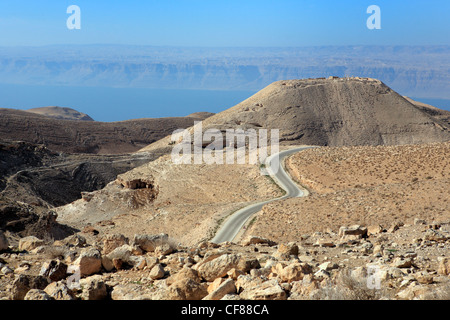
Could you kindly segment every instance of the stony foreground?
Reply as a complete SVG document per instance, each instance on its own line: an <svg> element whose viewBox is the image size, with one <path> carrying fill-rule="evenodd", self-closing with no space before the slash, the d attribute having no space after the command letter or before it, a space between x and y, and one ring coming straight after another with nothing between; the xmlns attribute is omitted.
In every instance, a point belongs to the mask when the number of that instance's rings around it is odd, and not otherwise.
<svg viewBox="0 0 450 320"><path fill-rule="evenodd" d="M131 240L120 234L111 234L96 240L96 234L80 233L58 241L45 241L31 236L20 239L18 246L9 246L4 234L0 234L0 276L0 298L7 300L97 300L101 299L124 300L217 300L221 299L244 300L270 300L349 299L353 300L390 299L450 299L450 259L448 255L450 223L429 223L417 219L413 225L394 224L386 229L380 226L342 226L337 233L328 232L304 235L296 242L278 244L270 240L251 236L241 243L228 243L216 244L205 242L189 247L179 245L165 234L151 235L135 235ZM87 238L95 240L88 244Z"/></svg>

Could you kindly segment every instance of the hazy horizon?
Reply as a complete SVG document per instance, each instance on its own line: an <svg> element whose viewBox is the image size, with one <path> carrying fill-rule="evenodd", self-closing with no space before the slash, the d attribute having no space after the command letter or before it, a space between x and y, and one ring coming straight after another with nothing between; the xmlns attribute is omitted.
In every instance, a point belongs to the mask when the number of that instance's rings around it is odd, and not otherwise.
<svg viewBox="0 0 450 320"><path fill-rule="evenodd" d="M406 2L381 1L283 0L209 1L203 0L143 1L50 1L19 0L0 3L0 84L4 93L0 98L0 107L17 106L23 108L56 105L71 107L87 114L101 114L111 104L117 104L116 109L110 108L112 118L123 118L118 102L135 101L134 106L126 106L138 116L146 105L150 114L183 114L182 93L186 91L185 104L200 109L211 108L214 112L243 98L239 92L255 93L276 80L296 79L335 76L356 76L377 78L402 95L445 100L450 99L450 22L447 14L450 10L450 2L443 0L430 1L416 0ZM372 12L368 9L375 4L380 10L379 28L369 28ZM154 90L175 90L170 94L155 95ZM80 90L92 96L78 97ZM8 90L7 85L16 86L16 92ZM89 88L99 88L96 92Z"/></svg>

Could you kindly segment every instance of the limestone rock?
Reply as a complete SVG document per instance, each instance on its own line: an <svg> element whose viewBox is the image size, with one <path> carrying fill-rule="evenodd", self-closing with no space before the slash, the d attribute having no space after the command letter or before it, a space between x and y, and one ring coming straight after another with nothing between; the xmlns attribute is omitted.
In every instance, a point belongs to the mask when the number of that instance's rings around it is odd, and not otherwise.
<svg viewBox="0 0 450 320"><path fill-rule="evenodd" d="M287 300L287 294L278 283L275 279L271 279L263 282L261 284L251 288L244 289L242 293L240 294L240 298L247 300Z"/></svg>
<svg viewBox="0 0 450 320"><path fill-rule="evenodd" d="M174 282L169 288L167 293L170 300L200 300L204 298L204 297L208 295L207 287L207 283L201 283L194 280L190 278L184 278L186 279L181 279Z"/></svg>
<svg viewBox="0 0 450 320"><path fill-rule="evenodd" d="M11 300L23 300L28 291L32 289L44 289L48 285L48 281L46 277L41 276L37 276L25 275L22 274L17 276L12 284L11 293Z"/></svg>
<svg viewBox="0 0 450 320"><path fill-rule="evenodd" d="M234 268L238 270L241 270L246 272L250 270L255 264L254 260L249 260L236 254L222 254L222 255L205 263L200 264L199 266L195 265L194 267L198 272L201 277L207 281L214 281L214 279L223 277L227 275L227 272Z"/></svg>
<svg viewBox="0 0 450 320"><path fill-rule="evenodd" d="M258 244L265 244L269 246L273 246L277 244L273 241L262 237L254 236L250 236L242 242L242 245L246 246Z"/></svg>
<svg viewBox="0 0 450 320"><path fill-rule="evenodd" d="M340 227L338 235L342 238L341 239L347 240L351 240L360 239L367 236L367 228L359 225L353 225L349 227L343 227L345 226Z"/></svg>
<svg viewBox="0 0 450 320"><path fill-rule="evenodd" d="M305 274L308 274L312 272L312 270L311 266L305 263L291 263L285 267L280 271L278 275L283 282L292 282L302 280Z"/></svg>
<svg viewBox="0 0 450 320"><path fill-rule="evenodd" d="M80 270L81 277L92 275L101 271L102 265L102 259L101 254L99 250L94 248L88 248L82 252L79 257L74 261L74 265L79 266Z"/></svg>
<svg viewBox="0 0 450 320"><path fill-rule="evenodd" d="M64 280L56 282L54 282L50 283L44 290L49 296L56 300L75 300L76 298L75 293L69 288Z"/></svg>
<svg viewBox="0 0 450 320"><path fill-rule="evenodd" d="M30 289L27 293L24 298L24 300L55 300L43 290L39 289Z"/></svg>
<svg viewBox="0 0 450 320"><path fill-rule="evenodd" d="M296 243L289 243L287 244L280 244L278 248L276 253L274 255L275 258L282 260L288 260L293 256L298 256L299 252L299 249Z"/></svg>
<svg viewBox="0 0 450 320"><path fill-rule="evenodd" d="M58 281L63 279L66 278L67 274L67 268L68 268L66 264L58 260L53 260L45 262L41 268L40 275L48 277L51 281Z"/></svg>
<svg viewBox="0 0 450 320"><path fill-rule="evenodd" d="M443 275L450 275L450 258L446 257L442 259L441 260L439 264L438 270L438 274L439 273Z"/></svg>
<svg viewBox="0 0 450 320"><path fill-rule="evenodd" d="M163 278L165 274L164 267L160 264L156 264L151 270L149 274L149 277L154 280L157 280Z"/></svg>
<svg viewBox="0 0 450 320"><path fill-rule="evenodd" d="M108 234L103 240L103 249L102 254L105 255L109 254L111 252L115 249L124 245L128 244L128 240L124 235L120 234Z"/></svg>
<svg viewBox="0 0 450 320"><path fill-rule="evenodd" d="M391 265L394 267L399 268L408 268L412 266L412 259L410 258L404 258L398 257L394 259Z"/></svg>
<svg viewBox="0 0 450 320"><path fill-rule="evenodd" d="M101 275L96 275L80 280L80 284L82 289L81 298L84 300L102 300L107 298L108 294L106 285L103 280Z"/></svg>
<svg viewBox="0 0 450 320"><path fill-rule="evenodd" d="M230 294L235 292L236 291L236 287L233 279L227 279L214 290L207 295L207 296L202 299L205 300L219 300L223 298L226 294Z"/></svg>
<svg viewBox="0 0 450 320"><path fill-rule="evenodd" d="M19 241L19 250L24 251L30 251L36 248L45 244L46 243L42 240L34 236L26 236L28 237L21 238Z"/></svg>
<svg viewBox="0 0 450 320"><path fill-rule="evenodd" d="M166 234L159 234L157 235L135 235L133 240L133 244L139 247L143 250L147 252L154 252L157 246L161 245L168 242L168 235Z"/></svg>

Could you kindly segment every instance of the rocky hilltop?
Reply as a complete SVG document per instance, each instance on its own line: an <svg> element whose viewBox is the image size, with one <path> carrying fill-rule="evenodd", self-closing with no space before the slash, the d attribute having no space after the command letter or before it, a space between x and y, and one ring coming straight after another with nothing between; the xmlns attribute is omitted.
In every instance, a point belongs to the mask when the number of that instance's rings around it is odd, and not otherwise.
<svg viewBox="0 0 450 320"><path fill-rule="evenodd" d="M57 119L70 120L93 121L95 121L88 115L80 112L71 108L54 106L50 106L48 107L34 108L26 110L25 111L38 114Z"/></svg>
<svg viewBox="0 0 450 320"><path fill-rule="evenodd" d="M328 234L327 241L317 241L317 234L305 235L296 242L278 243L265 238L251 236L241 243L228 243L216 244L205 242L189 247L179 245L166 234L135 234L131 239L117 233L90 241L91 236L75 235L60 241L44 241L32 236L21 238L17 245L8 245L0 231L0 248L4 253L0 255L0 298L15 300L310 300L366 300L389 299L409 300L416 299L449 299L450 259L440 256L448 242L448 224L442 225L417 221L414 225L402 226L380 233L358 225L341 227L338 234ZM407 245L397 245L394 241L396 234L401 232L407 237L417 236L422 239Z"/></svg>
<svg viewBox="0 0 450 320"><path fill-rule="evenodd" d="M153 142L163 138L179 128L185 128L193 125L194 121L201 121L211 114L207 113L186 117L153 118L129 120L118 122L105 122L72 120L50 117L48 109L42 114L11 109L0 109L0 136L2 141L22 141L35 144L41 144L54 151L70 153L111 154L120 154L134 152Z"/></svg>
<svg viewBox="0 0 450 320"><path fill-rule="evenodd" d="M346 78L331 77L326 78L280 81L273 83L244 101L233 107L208 118L203 121L203 131L212 128L224 131L228 129L280 129L280 143L286 145L349 146L364 145L392 145L418 143L440 142L450 140L449 112L435 108L427 108L403 97L378 80L369 78ZM167 139L143 149L147 151L162 148L169 143Z"/></svg>

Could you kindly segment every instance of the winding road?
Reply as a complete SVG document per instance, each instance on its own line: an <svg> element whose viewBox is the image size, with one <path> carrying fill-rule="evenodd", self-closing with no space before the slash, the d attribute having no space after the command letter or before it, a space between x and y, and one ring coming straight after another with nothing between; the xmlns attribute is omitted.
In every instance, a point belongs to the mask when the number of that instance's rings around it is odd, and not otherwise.
<svg viewBox="0 0 450 320"><path fill-rule="evenodd" d="M254 214L261 210L264 205L274 201L289 198L305 196L304 191L300 189L285 171L282 165L284 158L302 150L308 149L314 147L299 147L293 149L285 150L271 156L266 159L266 168L271 176L278 185L286 191L285 195L280 197L253 204L245 207L237 211L225 221L224 225L220 228L211 242L215 243L219 243L227 241L232 241L236 236L249 218Z"/></svg>

